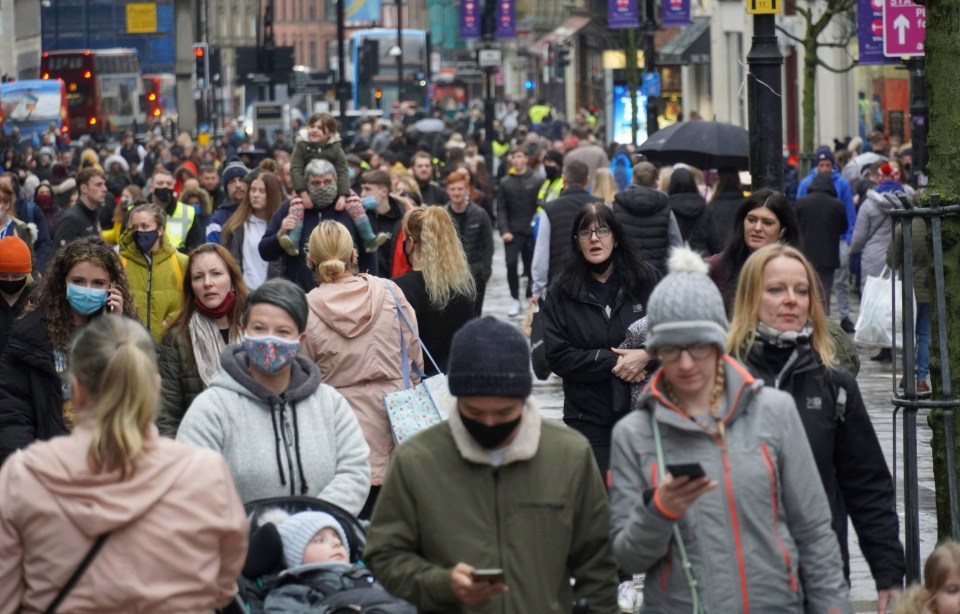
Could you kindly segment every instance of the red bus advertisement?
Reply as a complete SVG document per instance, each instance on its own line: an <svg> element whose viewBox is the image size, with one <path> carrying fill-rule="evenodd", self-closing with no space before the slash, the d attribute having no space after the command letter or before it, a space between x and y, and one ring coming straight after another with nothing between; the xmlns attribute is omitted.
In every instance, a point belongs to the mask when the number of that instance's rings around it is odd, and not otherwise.
<svg viewBox="0 0 960 614"><path fill-rule="evenodd" d="M41 75L43 79L60 79L65 82L70 121L69 132L75 137L86 135L103 138L143 125L145 119L140 106L142 88L139 62L135 49L102 49L96 50L54 51L44 52L41 58Z"/></svg>
<svg viewBox="0 0 960 614"><path fill-rule="evenodd" d="M9 137L15 128L19 131L20 141L38 146L41 144L41 136L52 124L64 141L69 141L69 117L65 83L58 79L42 80L41 79L8 82L0 85L0 122L5 136Z"/></svg>

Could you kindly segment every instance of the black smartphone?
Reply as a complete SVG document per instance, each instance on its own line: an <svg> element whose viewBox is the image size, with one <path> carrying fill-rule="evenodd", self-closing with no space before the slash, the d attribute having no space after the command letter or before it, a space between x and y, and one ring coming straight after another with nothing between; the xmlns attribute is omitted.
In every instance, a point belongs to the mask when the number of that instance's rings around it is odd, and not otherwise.
<svg viewBox="0 0 960 614"><path fill-rule="evenodd" d="M705 471L700 463L685 463L683 464L667 464L666 467L668 472L675 478L682 476L686 476L691 480L706 477Z"/></svg>
<svg viewBox="0 0 960 614"><path fill-rule="evenodd" d="M505 581L505 577L502 569L476 569L471 574L471 579L475 582L485 582L493 584L499 583L504 585Z"/></svg>

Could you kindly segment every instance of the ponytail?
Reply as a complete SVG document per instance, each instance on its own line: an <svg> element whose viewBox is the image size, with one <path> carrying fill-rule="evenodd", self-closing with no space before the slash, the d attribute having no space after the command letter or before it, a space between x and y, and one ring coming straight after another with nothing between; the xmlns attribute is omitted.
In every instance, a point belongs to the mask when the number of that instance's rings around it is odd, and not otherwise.
<svg viewBox="0 0 960 614"><path fill-rule="evenodd" d="M146 449L146 436L156 416L158 393L156 383L159 376L155 355L155 348L149 335L139 323L127 318L106 315L95 319L74 341L71 356L72 375L89 391L93 402L87 416L94 422L94 434L88 453L88 464L94 472L108 472L119 471L123 480L134 472L136 457Z"/></svg>
<svg viewBox="0 0 960 614"><path fill-rule="evenodd" d="M472 300L476 298L476 286L460 240L449 214L444 208L437 206L429 206L410 211L405 217L403 226L405 235L411 237L419 253L418 262L431 303L442 310L456 296L462 296Z"/></svg>

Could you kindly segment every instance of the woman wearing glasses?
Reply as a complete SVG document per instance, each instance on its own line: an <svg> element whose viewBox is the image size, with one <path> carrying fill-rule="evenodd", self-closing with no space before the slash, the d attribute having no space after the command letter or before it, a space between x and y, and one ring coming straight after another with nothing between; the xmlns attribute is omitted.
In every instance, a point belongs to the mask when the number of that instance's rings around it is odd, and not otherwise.
<svg viewBox="0 0 960 614"><path fill-rule="evenodd" d="M572 255L541 299L544 322L544 344L551 371L563 379L564 399L563 418L565 423L586 436L592 447L601 473L605 476L609 465L610 441L613 425L629 408L629 393L614 395L615 388L639 382L645 377L650 357L644 349L619 349L631 324L645 316L647 299L657 280L657 273L653 267L643 262L609 207L601 203L586 205L576 217L571 229Z"/></svg>
<svg viewBox="0 0 960 614"><path fill-rule="evenodd" d="M611 532L614 550L623 572L645 573L643 611L672 612L757 612L842 614L851 611L838 542L831 528L830 508L819 477L810 469L815 461L793 400L788 394L765 386L725 352L728 325L721 294L707 276L707 267L696 253L680 248L670 258L670 272L649 297L647 349L662 363L635 409L614 428L611 467Z"/></svg>

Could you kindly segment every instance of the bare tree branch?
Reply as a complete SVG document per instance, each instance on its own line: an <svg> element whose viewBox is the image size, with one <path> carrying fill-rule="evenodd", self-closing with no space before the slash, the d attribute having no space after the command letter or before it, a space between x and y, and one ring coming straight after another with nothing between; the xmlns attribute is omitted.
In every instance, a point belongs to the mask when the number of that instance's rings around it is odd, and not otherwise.
<svg viewBox="0 0 960 614"><path fill-rule="evenodd" d="M818 57L817 60L817 65L824 68L830 72L837 74L841 74L846 73L850 71L857 66L857 62L852 62L849 66L842 68L837 68L830 65Z"/></svg>
<svg viewBox="0 0 960 614"><path fill-rule="evenodd" d="M788 38L800 44L802 44L805 42L803 38L798 37L795 35L789 32L782 27L778 25L777 30L783 34Z"/></svg>

